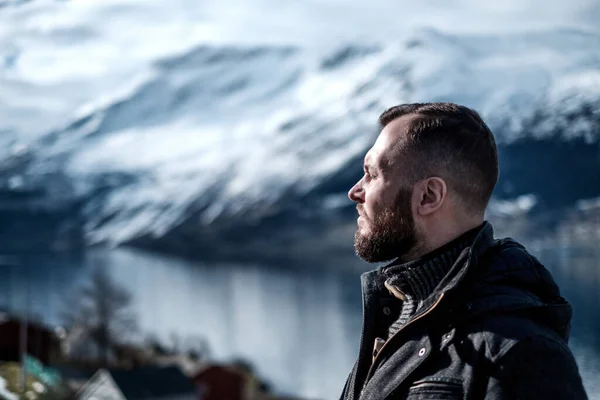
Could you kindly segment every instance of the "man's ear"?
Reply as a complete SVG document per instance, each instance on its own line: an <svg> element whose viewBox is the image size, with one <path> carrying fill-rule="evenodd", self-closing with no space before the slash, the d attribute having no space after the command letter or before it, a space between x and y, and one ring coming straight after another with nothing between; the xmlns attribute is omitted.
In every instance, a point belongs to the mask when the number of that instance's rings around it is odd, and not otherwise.
<svg viewBox="0 0 600 400"><path fill-rule="evenodd" d="M418 215L426 216L436 212L446 200L448 192L446 183L441 177L430 177L418 183L415 187L414 193L417 195L416 202L416 210Z"/></svg>

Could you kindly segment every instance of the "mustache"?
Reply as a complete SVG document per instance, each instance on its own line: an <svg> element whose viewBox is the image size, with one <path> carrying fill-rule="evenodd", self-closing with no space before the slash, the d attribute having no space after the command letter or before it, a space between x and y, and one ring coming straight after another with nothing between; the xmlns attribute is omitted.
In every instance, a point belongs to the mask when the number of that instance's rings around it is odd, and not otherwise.
<svg viewBox="0 0 600 400"><path fill-rule="evenodd" d="M361 205L357 205L356 208L359 215L360 216L361 216L368 219L368 217L364 211L364 209Z"/></svg>

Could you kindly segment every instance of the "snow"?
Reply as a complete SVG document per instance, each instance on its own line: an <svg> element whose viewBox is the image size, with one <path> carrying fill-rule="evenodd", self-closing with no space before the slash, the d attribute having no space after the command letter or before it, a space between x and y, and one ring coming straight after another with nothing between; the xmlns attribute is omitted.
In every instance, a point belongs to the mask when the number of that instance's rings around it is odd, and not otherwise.
<svg viewBox="0 0 600 400"><path fill-rule="evenodd" d="M8 400L17 400L19 396L7 390L7 383L5 379L1 377L0 378L0 396L5 399Z"/></svg>
<svg viewBox="0 0 600 400"><path fill-rule="evenodd" d="M115 245L142 235L159 237L200 210L199 224L211 224L223 217L250 214L253 210L276 204L283 195L304 194L366 152L377 134L376 119L385 108L403 102L430 101L455 101L478 109L503 143L528 135L544 136L558 129L565 135L599 140L592 121L600 112L600 8L595 0L508 0L500 2L377 0L366 2L343 0L281 2L273 0L213 2L186 0L96 0L74 1L36 0L0 0L0 160L32 155L34 162L24 171L37 177L8 176L7 185L14 188L42 181L59 192L63 190L46 178L56 168L71 178L76 196L87 197L86 231L90 243L105 242ZM493 200L489 212L505 215L523 215L539 201L531 194L508 201ZM321 206L331 210L349 204L345 192L324 197ZM322 398L321 383L307 379L304 394ZM580 202L581 210L597 207L598 199ZM532 119L541 114L543 119L528 131ZM587 104L590 115L578 115ZM105 188L102 195L95 194L99 186Z"/></svg>
<svg viewBox="0 0 600 400"><path fill-rule="evenodd" d="M210 224L219 218L276 202L285 193L303 194L365 152L375 138L377 117L386 107L403 102L452 100L478 109L502 142L527 134L542 136L560 126L566 134L594 139L597 133L587 116L574 120L568 116L585 104L600 104L600 29L592 23L600 12L593 1L551 2L513 0L499 4L456 2L453 7L377 0L367 6L344 0L285 3L263 0L250 3L237 0L227 7L184 0L55 2L40 0L21 3L3 1L0 18L0 155L16 145L33 153L40 164L29 173L45 173L49 165L57 165L72 178L77 196L89 196L108 175L131 177L89 205L88 235L91 242L106 241L115 244L146 234L160 236L195 210L203 210L201 223ZM542 110L545 119L528 133L523 127Z"/></svg>

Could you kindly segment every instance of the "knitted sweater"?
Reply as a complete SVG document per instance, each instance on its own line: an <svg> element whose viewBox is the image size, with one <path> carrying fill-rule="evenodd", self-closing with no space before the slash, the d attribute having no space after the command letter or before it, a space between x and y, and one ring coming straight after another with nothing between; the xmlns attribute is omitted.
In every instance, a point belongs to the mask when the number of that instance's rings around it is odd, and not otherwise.
<svg viewBox="0 0 600 400"><path fill-rule="evenodd" d="M388 339L396 333L420 308L424 300L428 298L453 266L459 255L466 247L470 246L479 228L479 227L462 235L456 239L416 260L404 264L393 263L381 269L385 279L385 285L390 291L395 293L395 297L400 297L401 305L399 315L392 317L393 322L387 326L387 332L380 332L381 337Z"/></svg>

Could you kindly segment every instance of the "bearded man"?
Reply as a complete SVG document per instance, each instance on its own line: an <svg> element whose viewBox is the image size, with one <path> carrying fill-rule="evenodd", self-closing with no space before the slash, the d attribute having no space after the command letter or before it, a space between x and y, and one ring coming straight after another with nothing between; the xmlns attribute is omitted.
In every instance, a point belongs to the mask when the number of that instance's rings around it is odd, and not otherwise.
<svg viewBox="0 0 600 400"><path fill-rule="evenodd" d="M379 118L382 131L364 159L364 175L349 192L349 198L357 204L358 216L355 249L358 256L368 262L389 262L383 266L361 276L364 318L358 358L343 391L342 400L414 399L587 399L575 360L567 344L572 311L550 274L523 246L511 239L494 240L492 225L484 220L484 213L498 178L498 154L493 134L478 113L466 107L450 103L401 104L386 110Z"/></svg>

